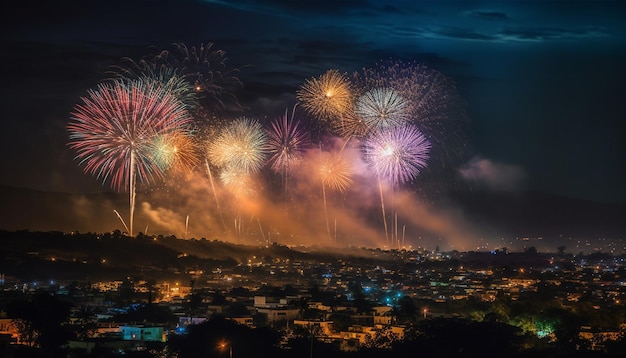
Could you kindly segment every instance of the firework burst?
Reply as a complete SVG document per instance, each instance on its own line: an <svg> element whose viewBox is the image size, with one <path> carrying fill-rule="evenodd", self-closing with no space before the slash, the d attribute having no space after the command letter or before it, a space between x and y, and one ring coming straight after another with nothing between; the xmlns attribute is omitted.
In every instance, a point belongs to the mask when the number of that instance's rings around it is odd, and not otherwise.
<svg viewBox="0 0 626 358"><path fill-rule="evenodd" d="M429 175L446 178L441 180L433 181L428 189L420 192L432 200L447 187L452 185L461 186L465 184L459 178L456 169L461 163L465 163L472 151L468 139L470 123L466 104L462 99L458 92L454 81L438 71L419 63L390 60L384 61L369 69L365 69L359 73L354 73L352 79L359 93L364 93L373 88L392 88L411 104L410 109L410 124L417 126L422 133L427 136L432 147L429 160Z"/></svg>
<svg viewBox="0 0 626 358"><path fill-rule="evenodd" d="M224 50L214 49L214 43L207 43L189 47L183 43L173 43L173 50L164 50L154 59L157 63L161 63L165 66L177 69L193 86L203 106L215 114L230 110L237 112L241 112L241 107L234 93L237 89L241 88L242 84L238 77L240 69L236 68L231 68L227 65L228 59Z"/></svg>
<svg viewBox="0 0 626 358"><path fill-rule="evenodd" d="M427 139L415 126L409 125L397 126L399 127L383 128L375 131L368 136L364 143L364 149L365 159L376 172L380 180L389 182L394 186L415 179L422 169L426 167L429 156L431 145Z"/></svg>
<svg viewBox="0 0 626 358"><path fill-rule="evenodd" d="M352 169L348 161L339 153L321 152L318 158L317 171L318 177L324 188L337 191L344 192L349 188L352 183Z"/></svg>
<svg viewBox="0 0 626 358"><path fill-rule="evenodd" d="M280 118L275 119L271 124L271 128L268 131L268 145L267 145L269 157L268 161L274 171L280 172L283 178L283 185L286 194L289 171L292 166L300 160L305 150L310 143L308 134L302 126L300 121L294 120L295 106L291 118L288 118L287 112Z"/></svg>
<svg viewBox="0 0 626 358"><path fill-rule="evenodd" d="M116 80L133 81L147 79L161 83L164 89L172 93L191 110L199 109L199 104L197 92L193 85L178 69L159 64L155 60L156 57L149 57L136 61L130 58L122 58L121 64L111 66L107 72L108 76L104 81L118 81Z"/></svg>
<svg viewBox="0 0 626 358"><path fill-rule="evenodd" d="M365 120L361 117L356 115L354 111L349 112L333 125L333 129L337 134L343 138L360 137L365 136L370 129L367 126Z"/></svg>
<svg viewBox="0 0 626 358"><path fill-rule="evenodd" d="M317 78L308 79L297 91L297 99L301 102L304 109L321 121L334 121L339 120L347 114L352 111L354 98L349 78L336 70L329 70L325 73Z"/></svg>
<svg viewBox="0 0 626 358"><path fill-rule="evenodd" d="M208 156L212 163L218 167L229 168L246 174L258 172L263 165L265 161L267 150L267 134L259 122L253 119L245 117L241 117L226 126L213 141L209 144L207 152Z"/></svg>
<svg viewBox="0 0 626 358"><path fill-rule="evenodd" d="M128 188L130 195L131 218L130 223L130 236L132 232L136 183L137 179L148 183L163 173L153 159L150 148L153 142L160 136L186 131L192 122L192 118L182 102L159 83L145 79L133 81L116 81L100 84L96 90L90 90L87 97L82 98L83 104L76 105L70 121L67 126L70 140L68 145L77 152L76 158L87 173L93 174L104 182L109 182L114 189L120 191L124 188Z"/></svg>
<svg viewBox="0 0 626 358"><path fill-rule="evenodd" d="M366 92L373 88L390 88L394 90L403 98L411 104L411 118L418 122L429 122L448 119L451 107L457 107L458 96L454 83L442 73L431 69L424 65L411 62L407 63L400 61L391 61L380 64L376 68L364 69L362 73L354 73L354 81L361 92Z"/></svg>
<svg viewBox="0 0 626 358"><path fill-rule="evenodd" d="M198 166L200 158L198 147L192 132L177 131L177 132L166 133L156 136L149 146L153 159L157 166L163 171L172 171L185 174L192 172L194 168Z"/></svg>
<svg viewBox="0 0 626 358"><path fill-rule="evenodd" d="M459 95L454 82L441 72L431 69L424 65L412 62L388 61L370 69L364 69L362 73L354 73L353 79L360 92L366 92L373 88L391 88L400 96L410 103L409 112L410 121L418 126L423 133L428 134L432 141L445 141L450 144L451 135L461 137L468 121L466 109ZM458 152L458 146L453 149Z"/></svg>
<svg viewBox="0 0 626 358"><path fill-rule="evenodd" d="M357 117L362 119L364 127L368 130L375 130L375 129L395 126L403 124L410 120L410 104L407 100L400 96L398 92L391 88L373 88L358 98L356 104L355 113Z"/></svg>

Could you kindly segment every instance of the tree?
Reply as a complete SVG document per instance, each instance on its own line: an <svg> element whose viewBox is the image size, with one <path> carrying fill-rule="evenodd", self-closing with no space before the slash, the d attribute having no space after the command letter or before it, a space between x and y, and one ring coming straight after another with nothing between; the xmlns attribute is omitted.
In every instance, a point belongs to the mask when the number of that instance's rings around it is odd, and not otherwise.
<svg viewBox="0 0 626 358"><path fill-rule="evenodd" d="M204 299L202 295L201 294L196 292L189 295L187 297L185 307L186 305L187 314L191 317L196 316L199 312L201 306Z"/></svg>
<svg viewBox="0 0 626 358"><path fill-rule="evenodd" d="M36 292L31 297L11 302L7 306L7 316L12 319L18 329L22 341L27 342L28 345L41 348L42 352L47 352L46 356L56 356L61 355L59 347L68 341L73 336L70 330L62 324L68 321L70 314L71 303L63 301L52 295L46 292Z"/></svg>
<svg viewBox="0 0 626 358"><path fill-rule="evenodd" d="M280 340L280 333L265 327L259 328L251 328L219 316L212 316L210 319L199 324L189 326L189 333L176 343L179 353L179 358L194 357L225 357L220 347L227 346L232 349L233 356L250 357L274 357L278 356L278 350L277 346Z"/></svg>
<svg viewBox="0 0 626 358"><path fill-rule="evenodd" d="M394 342L400 341L398 334L393 333L390 326L385 326L375 331L374 334L368 334L364 343L364 347L368 348L391 349Z"/></svg>
<svg viewBox="0 0 626 358"><path fill-rule="evenodd" d="M118 288L118 305L124 305L133 302L135 292L134 289L134 285L133 280L129 277L125 277Z"/></svg>
<svg viewBox="0 0 626 358"><path fill-rule="evenodd" d="M352 281L348 286L348 291L352 294L353 300L353 305L357 310L357 312L361 313L370 311L372 307L372 303L368 302L365 296L364 291L360 282L358 281Z"/></svg>
<svg viewBox="0 0 626 358"><path fill-rule="evenodd" d="M403 296L398 302L397 306L394 307L395 312L399 323L412 323L416 322L419 314L419 309L417 305L413 299L409 296Z"/></svg>
<svg viewBox="0 0 626 358"><path fill-rule="evenodd" d="M354 323L349 313L341 312L337 312L332 314L329 318L333 323L332 327L335 332L347 331L349 327Z"/></svg>
<svg viewBox="0 0 626 358"><path fill-rule="evenodd" d="M227 310L227 314L231 317L241 317L250 315L250 313L245 303L239 302L234 302L229 305L229 306Z"/></svg>
<svg viewBox="0 0 626 358"><path fill-rule="evenodd" d="M538 252L536 248L537 247L532 246L527 248L526 247L525 253L531 255L536 255Z"/></svg>
<svg viewBox="0 0 626 358"><path fill-rule="evenodd" d="M420 321L417 337L394 345L394 354L398 350L398 356L406 356L410 351L414 354L416 346L425 356L450 357L510 357L519 352L526 339L519 328L502 323L488 322L478 322L462 319L446 319L437 318L429 320Z"/></svg>
<svg viewBox="0 0 626 358"><path fill-rule="evenodd" d="M95 314L95 310L93 306L83 305L78 308L75 314L75 318L77 318L76 324L74 325L73 329L77 337L81 339L89 338L94 336L97 330L98 326L94 318Z"/></svg>

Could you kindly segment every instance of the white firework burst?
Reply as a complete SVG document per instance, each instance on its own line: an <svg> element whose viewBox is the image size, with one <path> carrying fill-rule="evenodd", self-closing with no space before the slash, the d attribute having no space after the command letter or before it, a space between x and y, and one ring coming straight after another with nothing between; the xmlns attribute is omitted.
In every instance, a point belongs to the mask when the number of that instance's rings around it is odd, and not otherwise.
<svg viewBox="0 0 626 358"><path fill-rule="evenodd" d="M373 88L365 93L357 99L356 104L355 113L363 122L368 131L389 127L397 126L405 123L410 120L410 102L403 97L395 90L391 88Z"/></svg>

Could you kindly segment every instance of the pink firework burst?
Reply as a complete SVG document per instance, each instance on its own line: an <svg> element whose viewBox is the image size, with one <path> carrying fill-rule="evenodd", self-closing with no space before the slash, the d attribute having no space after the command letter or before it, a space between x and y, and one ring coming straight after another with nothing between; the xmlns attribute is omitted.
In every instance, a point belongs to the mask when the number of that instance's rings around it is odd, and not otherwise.
<svg viewBox="0 0 626 358"><path fill-rule="evenodd" d="M309 133L305 131L300 121L294 119L293 116L288 119L287 110L282 117L278 118L271 122L271 127L268 131L268 146L269 162L272 169L286 176L289 169L295 162L299 160L310 144Z"/></svg>
<svg viewBox="0 0 626 358"><path fill-rule="evenodd" d="M92 174L105 182L110 181L111 187L119 191L130 184L130 173L135 170L139 178L149 182L155 175L159 175L160 171L154 160L150 149L154 140L165 135L169 136L186 134L192 122L192 118L181 101L180 101L157 82L148 80L116 81L99 85L96 90L90 90L87 97L82 98L83 104L76 105L68 126L70 140L68 145L77 152L76 157L84 167L85 172Z"/></svg>

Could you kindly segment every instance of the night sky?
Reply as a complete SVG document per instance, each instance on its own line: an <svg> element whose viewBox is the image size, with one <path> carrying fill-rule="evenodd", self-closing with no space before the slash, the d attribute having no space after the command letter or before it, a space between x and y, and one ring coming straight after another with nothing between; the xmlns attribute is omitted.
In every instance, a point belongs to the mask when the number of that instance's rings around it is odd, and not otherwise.
<svg viewBox="0 0 626 358"><path fill-rule="evenodd" d="M470 123L464 148L467 160L455 169L468 187L512 191L538 191L565 197L603 202L626 202L624 124L626 109L626 4L622 1L398 1L334 0L300 1L283 0L243 1L97 1L18 3L13 11L3 11L1 42L3 50L0 81L2 168L0 179L2 185L53 192L88 193L111 190L79 167L68 145L67 125L73 106L102 79L105 71L123 57L140 58L151 47L168 49L173 42L194 45L210 43L227 53L229 65L242 69L239 76L244 85L240 99L253 115L278 116L295 103L296 91L304 81L332 69L350 73L372 67L386 59L414 61L442 73L453 81L467 107ZM451 143L450 151L459 143Z"/></svg>

